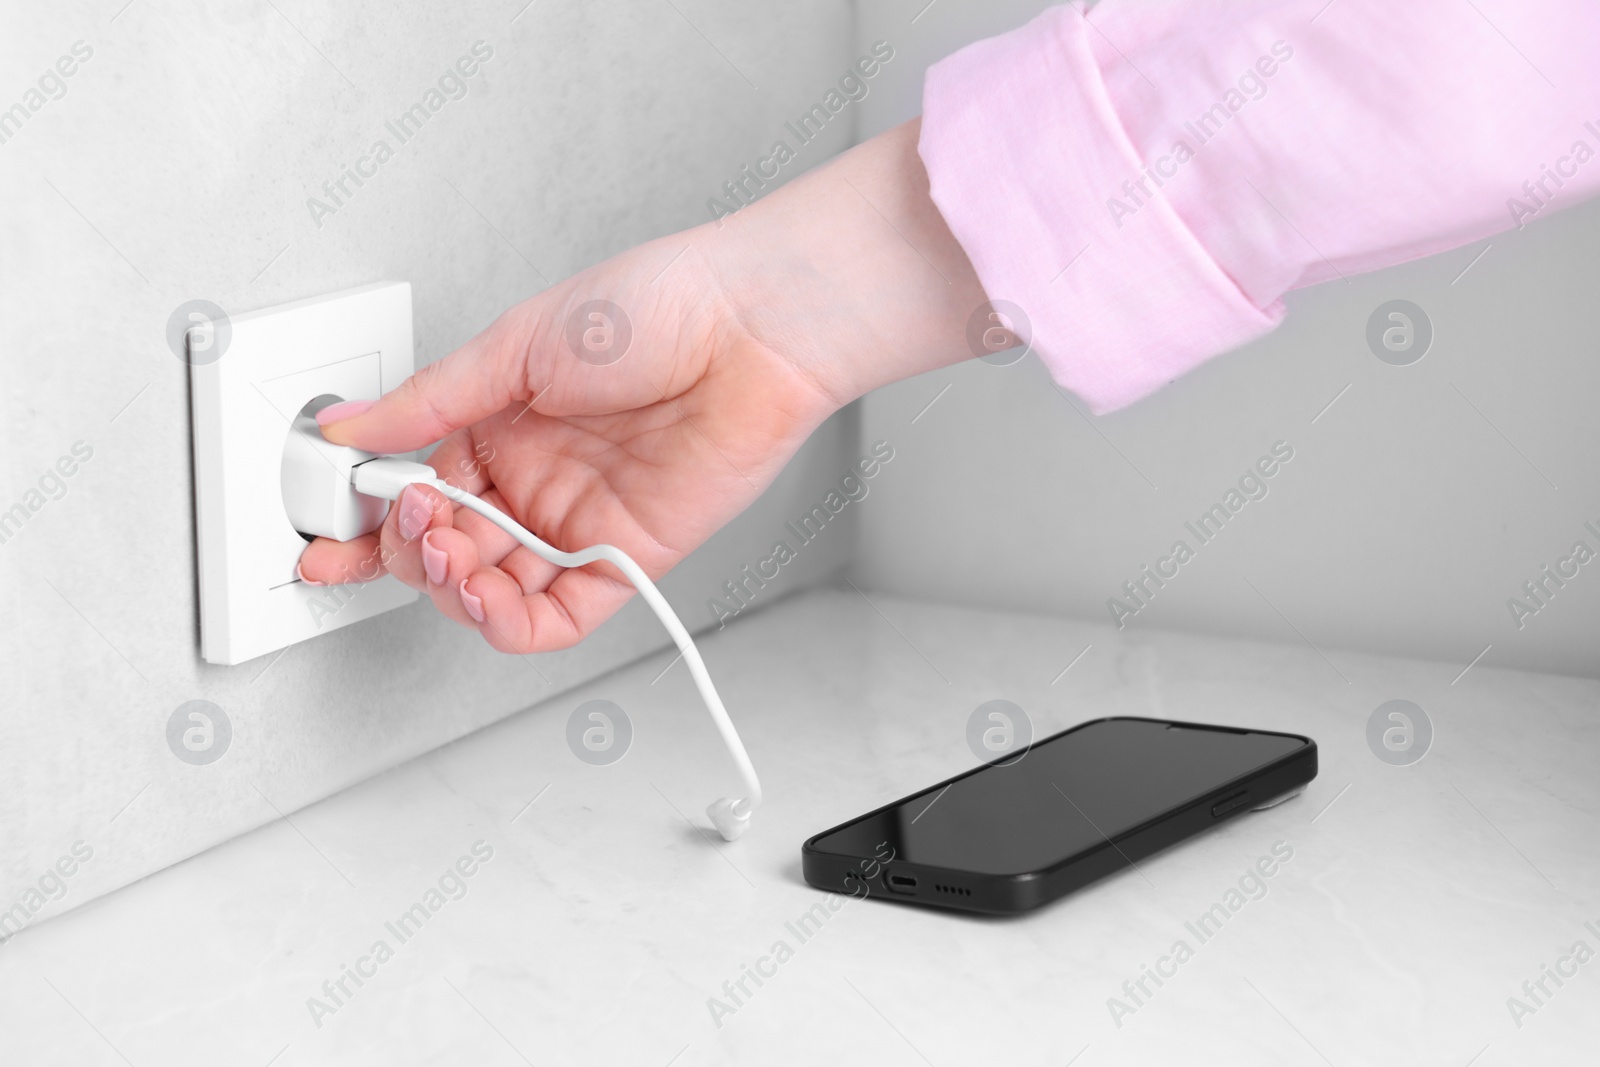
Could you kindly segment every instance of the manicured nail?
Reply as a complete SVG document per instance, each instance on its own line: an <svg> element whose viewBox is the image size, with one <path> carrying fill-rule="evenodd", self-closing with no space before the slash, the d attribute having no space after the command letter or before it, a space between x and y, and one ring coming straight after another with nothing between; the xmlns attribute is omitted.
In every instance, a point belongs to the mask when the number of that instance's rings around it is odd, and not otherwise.
<svg viewBox="0 0 1600 1067"><path fill-rule="evenodd" d="M409 542L415 540L426 530L431 514L431 507L425 494L414 485L407 485L399 499L398 529L403 539Z"/></svg>
<svg viewBox="0 0 1600 1067"><path fill-rule="evenodd" d="M372 408L376 402L372 400L351 400L333 404L323 408L316 414L316 420L319 426L323 426L362 414Z"/></svg>
<svg viewBox="0 0 1600 1067"><path fill-rule="evenodd" d="M298 579L304 584L310 586L322 586L326 584L322 582L311 579L304 574L300 564L296 564L296 574Z"/></svg>
<svg viewBox="0 0 1600 1067"><path fill-rule="evenodd" d="M449 560L447 554L430 543L432 530L422 536L421 552L424 568L429 582L435 585L440 585L445 581Z"/></svg>
<svg viewBox="0 0 1600 1067"><path fill-rule="evenodd" d="M469 615L476 621L481 623L485 620L485 616L481 599L469 592L466 588L467 579L463 579L459 586L459 593L463 604Z"/></svg>

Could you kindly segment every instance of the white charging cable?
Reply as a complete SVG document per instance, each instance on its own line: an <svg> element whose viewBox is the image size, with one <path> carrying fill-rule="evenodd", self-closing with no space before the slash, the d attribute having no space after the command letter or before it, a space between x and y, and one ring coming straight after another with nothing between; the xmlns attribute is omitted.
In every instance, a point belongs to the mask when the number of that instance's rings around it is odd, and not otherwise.
<svg viewBox="0 0 1600 1067"><path fill-rule="evenodd" d="M655 613L682 654L702 698L742 778L748 796L741 798L722 797L708 806L707 815L726 841L736 840L748 826L751 815L762 799L762 791L754 768L692 638L656 585L631 557L612 545L599 545L568 553L551 546L494 506L438 478L435 471L426 465L390 457L377 457L354 464L350 469L351 484L359 494L395 501L409 484L429 485L450 500L481 515L542 558L561 567L575 568L599 561L609 562L622 571Z"/></svg>

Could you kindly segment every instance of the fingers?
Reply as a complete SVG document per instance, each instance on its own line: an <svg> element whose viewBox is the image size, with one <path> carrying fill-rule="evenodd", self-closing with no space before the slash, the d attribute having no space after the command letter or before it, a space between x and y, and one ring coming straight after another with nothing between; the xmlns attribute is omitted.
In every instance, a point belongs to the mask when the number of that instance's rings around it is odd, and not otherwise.
<svg viewBox="0 0 1600 1067"><path fill-rule="evenodd" d="M482 566L482 546L470 530L455 528L456 519L478 518L467 512L456 513L451 503L433 488L414 485L405 489L385 523L381 537L391 572L407 584L427 593L440 613L465 627L478 628L478 620L466 608L460 590L463 581ZM500 546L490 543L491 552ZM494 533L505 536L491 526Z"/></svg>
<svg viewBox="0 0 1600 1067"><path fill-rule="evenodd" d="M304 551L298 568L302 580L317 585L369 581L387 573L428 594L438 610L456 623L476 629L498 651L519 654L557 650L574 646L619 609L635 593L632 585L591 567L568 570L542 559L478 514L456 508L431 486L409 485L387 515L380 531L345 543L318 538ZM487 490L483 497L503 509L507 506L496 490Z"/></svg>
<svg viewBox="0 0 1600 1067"><path fill-rule="evenodd" d="M473 602L461 594L461 583L482 568L503 566L522 594L543 590L562 569L536 556L490 522L469 511L456 508L432 487L408 486L385 521L380 551L387 560L388 570L405 583L428 593L438 611L459 624L478 630L481 619L465 606ZM500 508L507 506L498 493L490 489L483 496Z"/></svg>
<svg viewBox="0 0 1600 1067"><path fill-rule="evenodd" d="M587 568L565 570L514 544L493 563L486 563L479 534L505 535L490 524L473 533L452 526L453 519L479 519L467 511L454 516L448 502L428 488L414 487L418 494L432 494L437 500L412 501L409 515L394 507L382 533L343 543L319 538L303 553L299 567L302 580L315 586L370 581L388 572L429 595L438 611L459 624L478 630L490 645L501 652L520 654L560 650L575 645L618 610L635 592L632 585ZM400 531L404 529L418 534L409 540Z"/></svg>
<svg viewBox="0 0 1600 1067"><path fill-rule="evenodd" d="M448 500L428 486L409 486L386 517L382 530L347 543L318 538L303 554L299 567L302 580L315 584L339 584L372 580L387 572L429 595L438 611L457 623L477 629L491 646L502 652L522 654L563 649L578 643L620 608L635 592L631 584L590 568L564 569L537 556L481 517L467 511L456 512Z"/></svg>
<svg viewBox="0 0 1600 1067"><path fill-rule="evenodd" d="M312 585L339 585L370 581L382 576L386 570L382 559L383 553L379 535L375 533L365 535L349 542L341 542L318 537L303 551L297 570L302 581Z"/></svg>
<svg viewBox="0 0 1600 1067"><path fill-rule="evenodd" d="M528 398L526 356L530 343L521 326L531 318L522 308L515 308L457 350L422 369L376 402L356 401L331 406L318 414L318 421L327 440L380 453L402 452L422 448L505 408L514 400Z"/></svg>
<svg viewBox="0 0 1600 1067"><path fill-rule="evenodd" d="M529 593L505 571L497 567L483 567L471 575L459 586L460 600L486 640L499 651L518 654L559 650L575 645L619 609L634 593L632 585L585 568L565 570L544 591Z"/></svg>
<svg viewBox="0 0 1600 1067"><path fill-rule="evenodd" d="M487 464L495 455L492 446L476 440L472 430L462 430L451 434L438 444L426 461L438 474L441 479L463 490L481 496L492 484Z"/></svg>
<svg viewBox="0 0 1600 1067"><path fill-rule="evenodd" d="M472 537L460 529L441 527L428 530L420 540L420 552L423 563L426 588L435 606L443 615L464 626L476 628L478 623L467 611L459 591L461 583L481 567L478 545Z"/></svg>
<svg viewBox="0 0 1600 1067"><path fill-rule="evenodd" d="M380 533L386 569L406 584L424 592L428 589L426 571L422 553L422 537L433 529L450 529L453 525L453 507L436 489L414 484L406 487L387 515Z"/></svg>
<svg viewBox="0 0 1600 1067"><path fill-rule="evenodd" d="M430 528L452 526L452 506L438 491L415 484L406 488L399 499L389 510L379 531L345 542L318 537L303 552L297 567L300 580L315 585L348 584L371 581L389 572L417 589L426 589L426 576L420 540Z"/></svg>
<svg viewBox="0 0 1600 1067"><path fill-rule="evenodd" d="M402 494L402 499L391 507L380 530L345 543L317 537L303 553L299 562L300 579L314 585L347 584L370 581L391 572L417 588L426 589L420 547L410 547L408 543L418 541L429 528L436 525L452 526L452 505L435 491L417 485ZM490 484L485 466L474 461L471 435L464 431L449 435L428 460L445 477L470 492L485 495ZM470 515L476 522L471 532L482 539L492 530L504 543L487 543L492 562L499 562L515 543L479 517ZM504 501L493 495L496 505L504 508Z"/></svg>
<svg viewBox="0 0 1600 1067"><path fill-rule="evenodd" d="M454 524L476 541L483 565L500 567L514 578L526 594L545 590L563 570L559 565L549 562L523 546L510 535L489 520L463 507L454 516ZM513 509L497 489L482 494L483 500L511 515Z"/></svg>

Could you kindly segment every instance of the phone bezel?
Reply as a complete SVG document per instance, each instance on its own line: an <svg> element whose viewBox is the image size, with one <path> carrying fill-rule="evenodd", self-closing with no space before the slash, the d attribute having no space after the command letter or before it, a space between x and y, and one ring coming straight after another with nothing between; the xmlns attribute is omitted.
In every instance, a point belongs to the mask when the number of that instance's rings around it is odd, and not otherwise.
<svg viewBox="0 0 1600 1067"><path fill-rule="evenodd" d="M1139 860L1264 805L1310 782L1317 774L1317 745L1309 736L1295 733L1139 716L1104 716L1079 723L1030 744L1029 752L1094 724L1116 721L1146 722L1181 728L1285 737L1301 742L1295 749L1212 787L1102 841L1033 870L1001 875L826 851L816 845L830 835L1017 758L1015 753L1008 753L817 833L802 844L802 869L806 882L816 888L877 897L895 902L994 914L1013 914L1034 909L1076 889L1127 868ZM920 888L914 896L888 889L890 870L916 875ZM1233 809L1214 816L1210 809L1222 799L1230 799L1241 789L1256 791ZM923 880L964 891L941 897L921 890ZM862 873L869 863L878 870L871 877ZM851 881L865 885L865 893L857 893Z"/></svg>

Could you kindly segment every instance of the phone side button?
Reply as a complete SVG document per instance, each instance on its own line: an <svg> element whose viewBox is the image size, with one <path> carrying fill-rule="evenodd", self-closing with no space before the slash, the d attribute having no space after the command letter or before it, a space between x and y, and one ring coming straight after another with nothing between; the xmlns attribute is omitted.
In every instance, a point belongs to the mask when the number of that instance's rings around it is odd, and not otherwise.
<svg viewBox="0 0 1600 1067"><path fill-rule="evenodd" d="M1247 791L1241 791L1218 802L1211 808L1212 817L1220 817L1242 806L1247 802L1248 796Z"/></svg>

